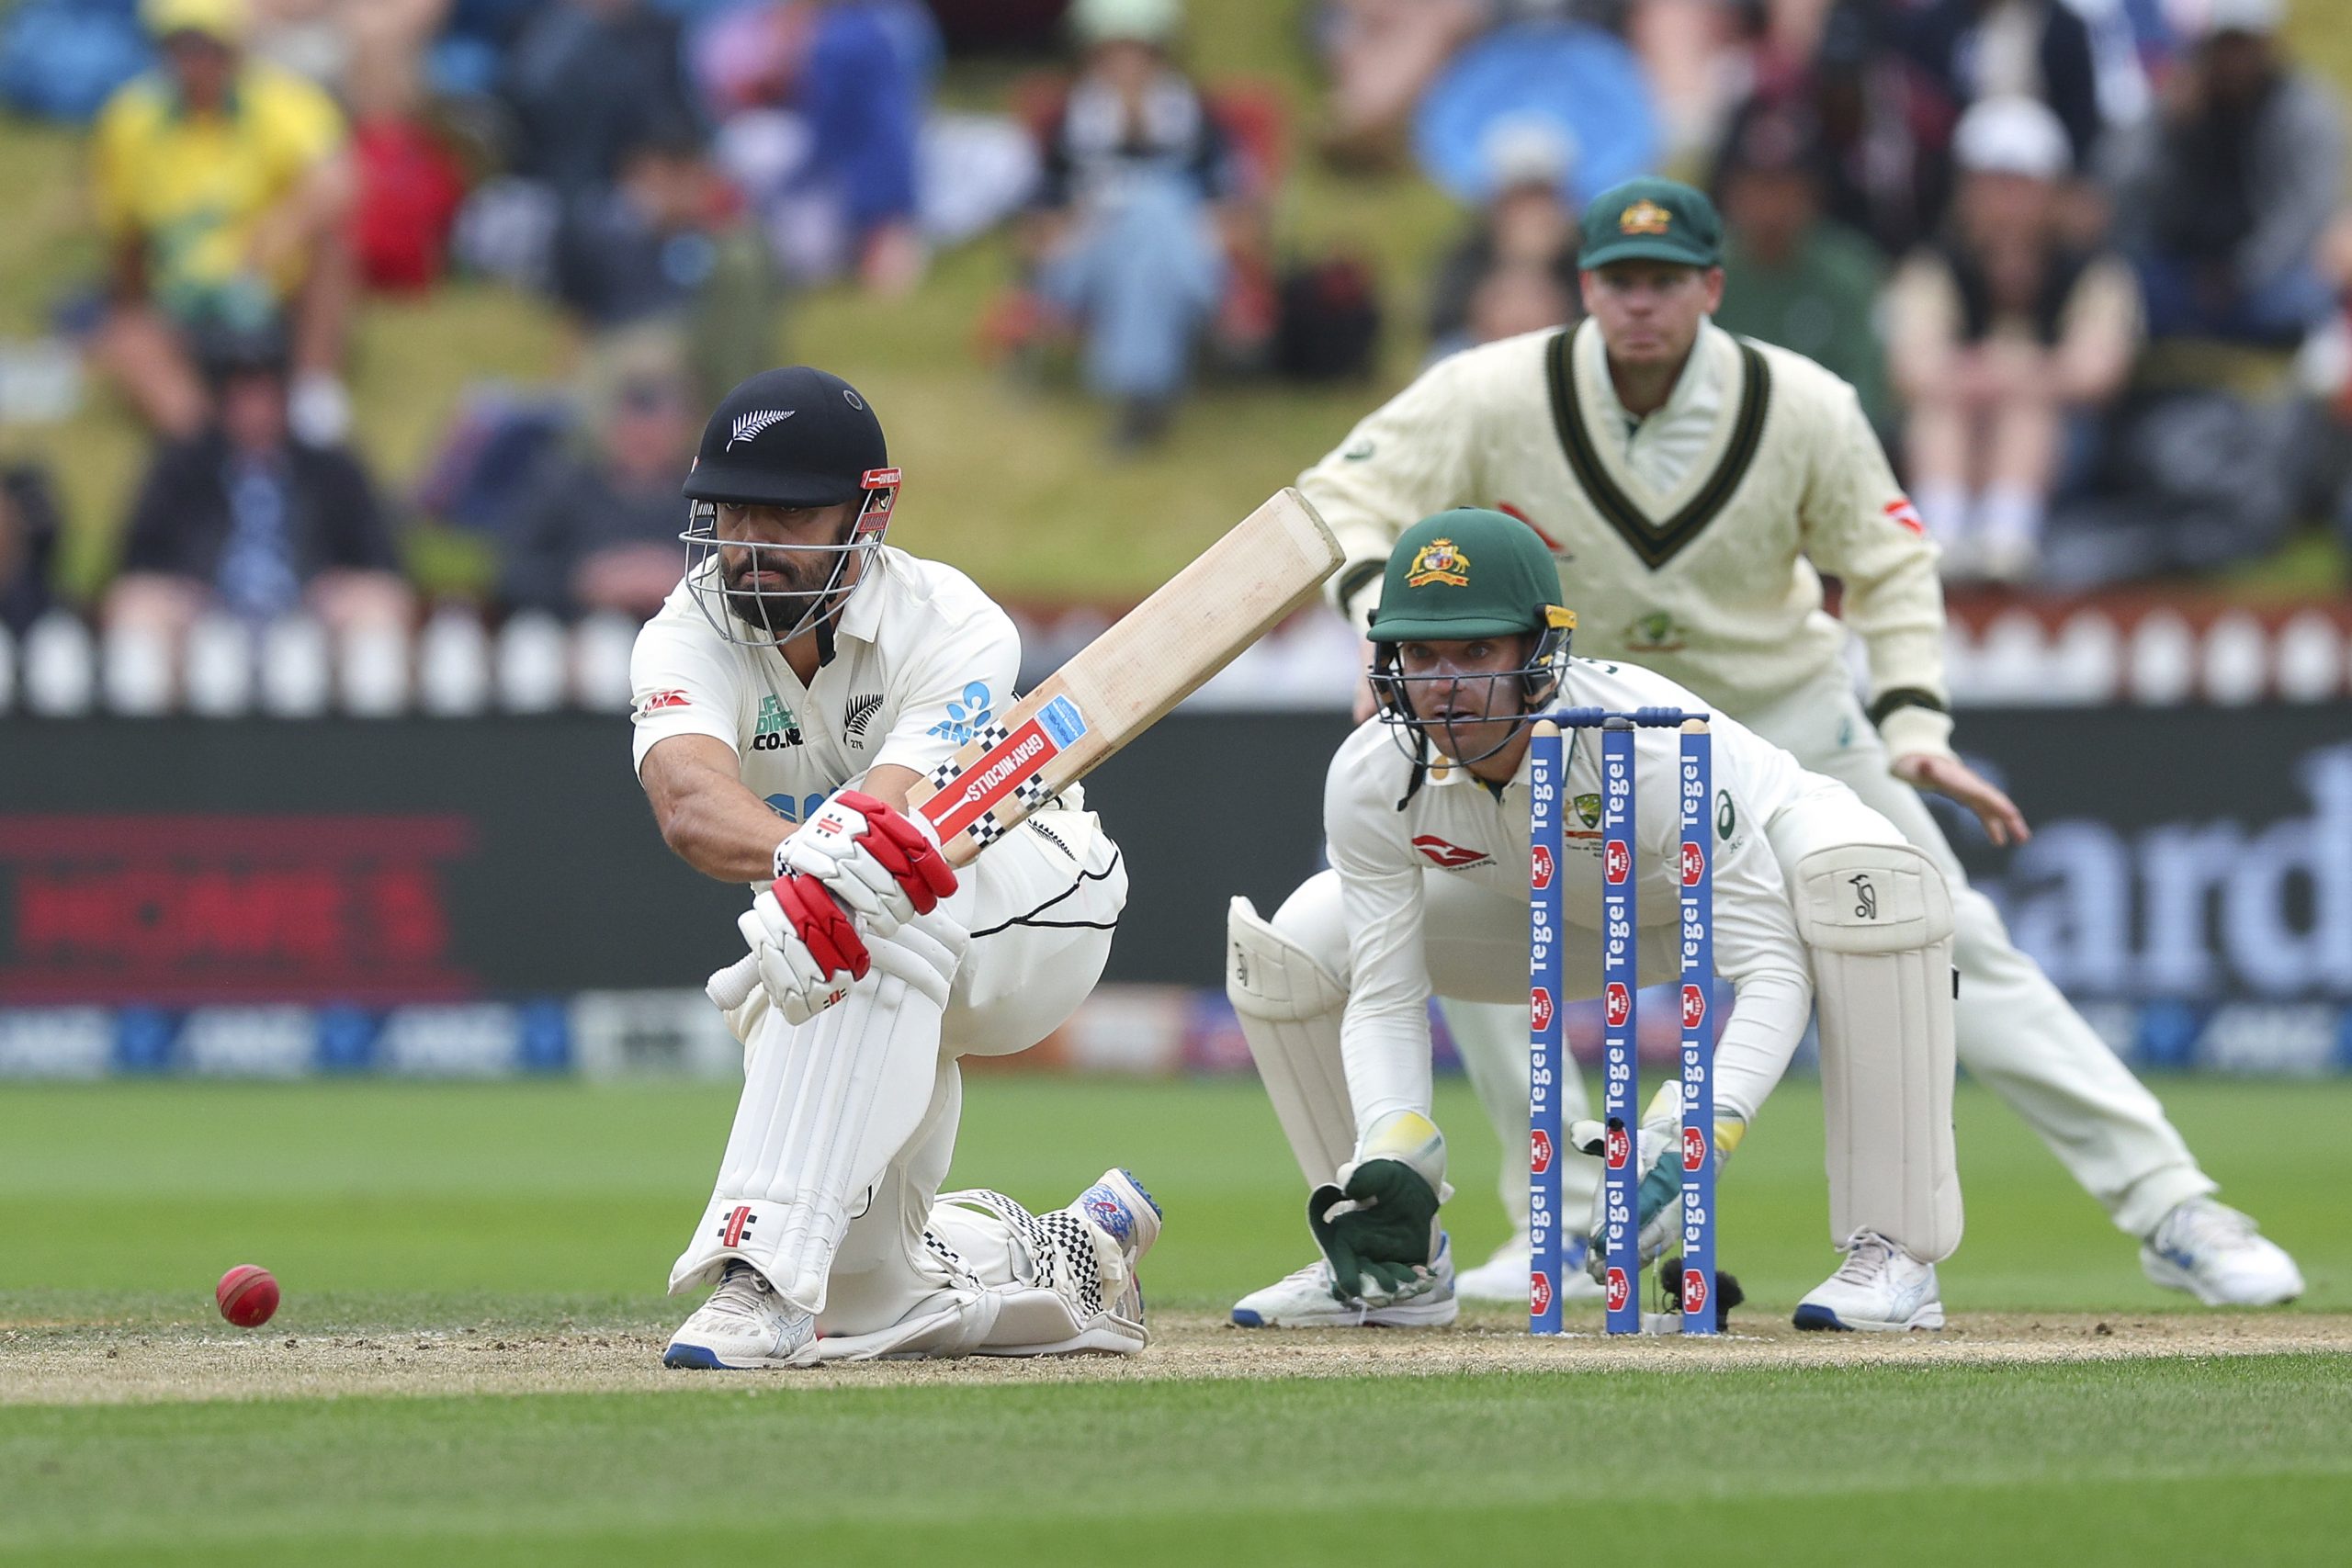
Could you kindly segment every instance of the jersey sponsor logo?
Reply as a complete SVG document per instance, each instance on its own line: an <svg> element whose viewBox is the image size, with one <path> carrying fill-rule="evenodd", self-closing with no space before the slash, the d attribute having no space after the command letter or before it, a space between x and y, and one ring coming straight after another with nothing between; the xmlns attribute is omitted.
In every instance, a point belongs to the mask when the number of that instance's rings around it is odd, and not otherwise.
<svg viewBox="0 0 2352 1568"><path fill-rule="evenodd" d="M805 742L795 714L777 697L770 695L760 698L760 708L751 746L752 750L773 750L799 746Z"/></svg>
<svg viewBox="0 0 2352 1568"><path fill-rule="evenodd" d="M869 722L883 705L885 699L881 694L869 694L854 698L844 714L843 733L854 744L862 744Z"/></svg>
<svg viewBox="0 0 2352 1568"><path fill-rule="evenodd" d="M1717 800L1716 826L1719 840L1727 840L1733 837L1737 828L1736 816L1732 798L1726 790L1720 790Z"/></svg>
<svg viewBox="0 0 2352 1568"><path fill-rule="evenodd" d="M1365 461L1373 457L1376 449L1375 443L1369 438L1358 440L1349 445L1340 454L1344 461Z"/></svg>
<svg viewBox="0 0 2352 1568"><path fill-rule="evenodd" d="M1062 749L1034 717L992 748L920 807L944 841L964 831L1034 776Z"/></svg>
<svg viewBox="0 0 2352 1568"><path fill-rule="evenodd" d="M1420 547L1408 566L1407 581L1408 588L1421 588L1434 583L1458 587L1467 585L1470 558L1448 538L1440 537Z"/></svg>
<svg viewBox="0 0 2352 1568"><path fill-rule="evenodd" d="M1455 845L1435 835L1423 834L1415 836L1411 841L1414 847L1431 862L1442 869L1456 870L1491 862L1492 857L1481 850Z"/></svg>
<svg viewBox="0 0 2352 1568"><path fill-rule="evenodd" d="M947 707L947 716L926 730L929 735L948 739L959 746L969 742L977 730L989 723L992 716L990 693L985 682L972 681L964 687L959 700L951 700Z"/></svg>
<svg viewBox="0 0 2352 1568"><path fill-rule="evenodd" d="M797 823L812 818L830 796L830 793L819 793L799 796L786 792L765 796L765 804L784 820Z"/></svg>
<svg viewBox="0 0 2352 1568"><path fill-rule="evenodd" d="M732 423L729 439L724 450L730 450L735 444L752 442L764 430L793 416L797 410L766 410L747 412L738 417Z"/></svg>
<svg viewBox="0 0 2352 1568"><path fill-rule="evenodd" d="M1631 872L1632 858L1628 842L1622 839L1611 839L1606 843L1604 850L1603 869L1606 882L1611 885L1622 885L1627 881Z"/></svg>
<svg viewBox="0 0 2352 1568"><path fill-rule="evenodd" d="M687 692L678 689L667 689L650 693L639 705L639 713L641 716L667 709L691 705Z"/></svg>
<svg viewBox="0 0 2352 1568"><path fill-rule="evenodd" d="M1545 546L1565 562L1573 562L1575 556L1566 551L1560 541L1555 538L1515 504L1506 500L1498 500L1494 508L1521 522L1533 531Z"/></svg>
<svg viewBox="0 0 2352 1568"><path fill-rule="evenodd" d="M1648 654L1680 651L1687 647L1686 636L1668 612L1655 612L1640 617L1628 625L1623 635L1627 651L1637 654Z"/></svg>
<svg viewBox="0 0 2352 1568"><path fill-rule="evenodd" d="M1925 536L1927 530L1922 517L1907 495L1899 495L1885 504L1883 513L1891 521L1917 535Z"/></svg>

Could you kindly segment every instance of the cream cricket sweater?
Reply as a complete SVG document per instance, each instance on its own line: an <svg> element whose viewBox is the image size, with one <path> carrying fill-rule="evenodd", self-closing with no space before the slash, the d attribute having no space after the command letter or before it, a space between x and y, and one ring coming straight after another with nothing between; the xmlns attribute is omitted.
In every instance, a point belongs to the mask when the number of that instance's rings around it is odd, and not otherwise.
<svg viewBox="0 0 2352 1568"><path fill-rule="evenodd" d="M1611 389L1599 330L1589 322L1480 345L1442 360L1361 423L1298 483L1338 535L1348 558L1331 581L1332 602L1360 628L1376 598L1382 565L1401 530L1432 513L1460 505L1491 506L1522 517L1551 544L1562 568L1564 602L1578 615L1575 651L1652 668L1736 717L1785 694L1842 660L1844 631L1822 608L1822 571L1843 581L1842 621L1864 640L1871 664L1871 708L1892 756L1950 750L1941 656L1943 613L1935 547L1923 534L1849 386L1803 355L1737 339L1706 323L1669 403L1635 427Z"/></svg>

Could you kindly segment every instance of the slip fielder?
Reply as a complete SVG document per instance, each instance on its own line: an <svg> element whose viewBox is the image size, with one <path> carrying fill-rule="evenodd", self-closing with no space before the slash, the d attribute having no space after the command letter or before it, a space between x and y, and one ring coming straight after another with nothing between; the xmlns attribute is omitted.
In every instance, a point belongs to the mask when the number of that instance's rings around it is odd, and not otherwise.
<svg viewBox="0 0 2352 1568"><path fill-rule="evenodd" d="M1953 754L1941 660L1943 614L1935 552L1847 385L1799 355L1731 337L1706 319L1721 297L1720 220L1702 193L1671 181L1642 178L1602 194L1584 213L1580 261L1587 321L1477 347L1440 362L1366 420L1300 480L1350 558L1332 581L1334 604L1363 628L1392 544L1406 525L1446 506L1494 506L1523 520L1553 550L1588 654L1646 665L1790 752L1808 770L1840 780L1941 866L1956 907L1959 1063L2018 1112L2141 1249L2148 1278L2211 1304L2267 1304L2291 1299L2303 1284L2292 1259L2224 1204L2162 1109L2008 936L1992 903L1973 890L1917 791L1938 790L1975 812L1996 844L2025 836L2017 807ZM1524 1130L1525 1019L1455 1006L1447 1014L1509 1150ZM1519 1299L1527 1275L1523 1232L1518 1243L1466 1284L1498 1299ZM1870 704L1857 702L1843 658L1849 629L1870 656ZM1842 626L1822 610L1821 572L1843 580ZM1506 1168L1502 1190L1523 1225L1526 1172Z"/></svg>
<svg viewBox="0 0 2352 1568"><path fill-rule="evenodd" d="M780 1367L876 1357L1138 1352L1147 1342L1135 1266L1159 1232L1159 1210L1128 1174L1114 1169L1067 1207L1040 1216L989 1190L942 1193L961 1107L957 1056L1025 1050L1069 1016L1099 978L1127 887L1119 852L1073 786L957 873L909 793L1011 703L1020 651L1013 624L965 575L885 545L899 482L874 411L840 378L796 367L752 377L712 414L684 491L692 502L685 578L639 637L632 662L636 766L666 842L705 874L762 889L741 924L759 976L734 992L728 1021L746 1047L746 1080L714 1190L670 1276L671 1291L718 1286L669 1342L666 1365L699 1369Z"/></svg>

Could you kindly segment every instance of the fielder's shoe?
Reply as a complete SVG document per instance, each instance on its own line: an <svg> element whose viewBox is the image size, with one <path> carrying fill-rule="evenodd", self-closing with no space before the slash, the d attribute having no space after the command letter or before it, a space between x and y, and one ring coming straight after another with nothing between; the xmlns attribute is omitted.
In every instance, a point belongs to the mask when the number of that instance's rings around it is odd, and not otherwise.
<svg viewBox="0 0 2352 1568"><path fill-rule="evenodd" d="M815 1365L818 1335L813 1316L785 1303L766 1279L746 1262L730 1261L713 1295L683 1324L665 1349L662 1364L677 1370L743 1370Z"/></svg>
<svg viewBox="0 0 2352 1568"><path fill-rule="evenodd" d="M2209 1197L2199 1196L2175 1205L2143 1242L2140 1257L2146 1278L2161 1287L2190 1292L2207 1306L2267 1306L2290 1302L2301 1294L2305 1282L2291 1257L2259 1234L2252 1218Z"/></svg>
<svg viewBox="0 0 2352 1568"><path fill-rule="evenodd" d="M1456 1276L1454 1286L1456 1297L1464 1302L1480 1304L1527 1306L1532 1269L1531 1249L1526 1237L1522 1235L1500 1247L1487 1262ZM1576 1235L1564 1239L1558 1299L1565 1303L1601 1299L1602 1286L1587 1276L1585 1269L1589 1240Z"/></svg>
<svg viewBox="0 0 2352 1568"><path fill-rule="evenodd" d="M1243 1298L1231 1312L1231 1322L1243 1328L1279 1327L1442 1326L1455 1322L1459 1313L1449 1237L1442 1233L1439 1251L1431 1266L1429 1286L1417 1295L1382 1306L1367 1307L1340 1302L1333 1297L1330 1267L1324 1258Z"/></svg>
<svg viewBox="0 0 2352 1568"><path fill-rule="evenodd" d="M1834 1330L1894 1331L1943 1328L1944 1323L1934 1265L1917 1259L1895 1244L1871 1231L1862 1231L1849 1241L1845 1264L1827 1280L1803 1299L1792 1317L1799 1330Z"/></svg>
<svg viewBox="0 0 2352 1568"><path fill-rule="evenodd" d="M1144 1322L1144 1303L1136 1267L1155 1244L1161 1227L1162 1212L1157 1202L1127 1169L1114 1168L1066 1208L1113 1240L1128 1265L1126 1282L1112 1310L1136 1323Z"/></svg>

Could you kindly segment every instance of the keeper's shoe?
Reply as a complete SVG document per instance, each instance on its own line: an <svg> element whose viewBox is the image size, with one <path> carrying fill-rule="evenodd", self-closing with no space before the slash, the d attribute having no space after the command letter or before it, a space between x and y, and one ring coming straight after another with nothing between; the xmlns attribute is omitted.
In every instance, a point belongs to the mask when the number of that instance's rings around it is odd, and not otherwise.
<svg viewBox="0 0 2352 1568"><path fill-rule="evenodd" d="M1530 1290L1532 1258L1527 1238L1522 1234L1498 1249L1487 1262L1458 1275L1453 1285L1458 1300L1474 1304L1527 1306ZM1601 1300L1603 1286L1588 1277L1585 1269L1589 1239L1579 1235L1563 1239L1561 1274L1557 1298L1564 1303Z"/></svg>
<svg viewBox="0 0 2352 1568"><path fill-rule="evenodd" d="M748 1370L816 1365L818 1336L813 1316L784 1303L768 1280L748 1263L731 1261L709 1299L684 1322L670 1341L662 1359L667 1368L693 1370Z"/></svg>
<svg viewBox="0 0 2352 1568"><path fill-rule="evenodd" d="M1460 1314L1449 1236L1441 1232L1440 1247L1423 1288L1414 1295L1376 1307L1343 1303L1334 1298L1329 1263L1324 1258L1243 1298L1231 1311L1231 1321L1239 1327L1419 1327L1449 1325Z"/></svg>
<svg viewBox="0 0 2352 1568"><path fill-rule="evenodd" d="M2145 1276L2158 1286L2192 1293L2206 1306L2269 1306L2291 1301L2302 1292L2305 1282L2295 1262L2284 1250L2260 1235L2252 1218L2209 1197L2199 1196L2175 1205L2143 1242L2140 1257Z"/></svg>
<svg viewBox="0 0 2352 1568"><path fill-rule="evenodd" d="M1159 1204L1130 1171L1114 1167L1066 1207L1068 1212L1078 1216L1113 1242L1126 1262L1126 1280L1112 1308L1119 1315L1137 1324L1144 1322L1144 1302L1136 1267L1157 1242L1164 1217Z"/></svg>
<svg viewBox="0 0 2352 1568"><path fill-rule="evenodd" d="M1863 1230L1848 1242L1846 1261L1830 1279L1803 1298L1792 1317L1799 1330L1866 1331L1939 1330L1945 1325L1934 1265L1916 1258L1894 1243L1872 1232Z"/></svg>

